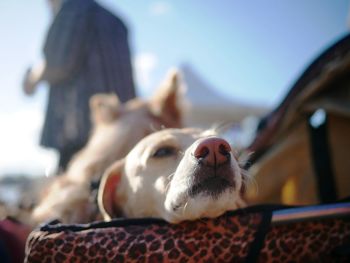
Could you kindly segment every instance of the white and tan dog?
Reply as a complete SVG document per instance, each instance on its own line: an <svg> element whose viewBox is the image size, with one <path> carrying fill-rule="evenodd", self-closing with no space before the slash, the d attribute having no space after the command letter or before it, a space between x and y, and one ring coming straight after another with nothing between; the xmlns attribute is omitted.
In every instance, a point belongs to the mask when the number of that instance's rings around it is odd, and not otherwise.
<svg viewBox="0 0 350 263"><path fill-rule="evenodd" d="M247 177L238 164L230 146L224 139L217 137L213 131L203 131L188 128L186 129L166 129L152 134L142 139L124 159L117 162L110 167L103 176L98 197L99 207L106 221L118 216L133 217L160 217L171 223L176 223L186 220L192 220L204 217L216 217L228 210L240 208L245 206L242 196L245 188Z"/></svg>
<svg viewBox="0 0 350 263"><path fill-rule="evenodd" d="M44 193L39 203L35 208L31 218L34 225L43 221L58 219L64 223L87 223L96 219L97 206L91 196L90 182L99 180L107 167L117 160L123 158L139 140L151 133L164 127L181 127L182 123L181 96L181 82L177 71L173 69L151 99L145 100L137 98L131 100L122 105L115 95L95 95L90 101L90 106L94 127L90 138L87 144L70 162L67 170L63 175L54 178L52 183Z"/></svg>

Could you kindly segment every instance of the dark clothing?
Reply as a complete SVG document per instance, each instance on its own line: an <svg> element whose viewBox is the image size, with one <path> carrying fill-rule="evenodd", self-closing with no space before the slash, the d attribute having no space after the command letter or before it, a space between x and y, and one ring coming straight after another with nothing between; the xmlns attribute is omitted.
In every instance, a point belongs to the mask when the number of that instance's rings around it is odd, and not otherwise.
<svg viewBox="0 0 350 263"><path fill-rule="evenodd" d="M69 144L67 145L61 149L60 148L60 153L58 165L57 173L60 174L65 171L68 164L72 158L74 154L78 152L84 145L73 144Z"/></svg>
<svg viewBox="0 0 350 263"><path fill-rule="evenodd" d="M128 42L127 28L122 21L92 0L69 0L63 3L49 30L44 48L46 63L43 79L48 81L50 88L46 116L41 141L42 146L54 148L64 153L65 149L80 149L86 142L91 128L89 106L89 98L96 93L116 93L122 102L129 100L135 96L129 47Z"/></svg>

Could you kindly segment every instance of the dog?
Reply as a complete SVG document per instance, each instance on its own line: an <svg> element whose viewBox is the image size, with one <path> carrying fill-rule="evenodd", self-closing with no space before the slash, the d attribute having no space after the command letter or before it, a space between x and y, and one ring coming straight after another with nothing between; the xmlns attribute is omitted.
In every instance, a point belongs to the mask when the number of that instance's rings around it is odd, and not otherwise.
<svg viewBox="0 0 350 263"><path fill-rule="evenodd" d="M204 131L192 128L182 129L165 129L152 134L141 140L124 159L118 161L108 168L102 178L98 195L98 202L101 213L106 221L116 217L159 217L171 223L178 223L185 220L193 220L205 217L210 218L217 217L226 211L246 207L243 197L248 177L244 171L240 168L233 151L227 141L218 137L213 130Z"/></svg>
<svg viewBox="0 0 350 263"><path fill-rule="evenodd" d="M162 84L149 100L144 100L137 98L131 100L124 104L120 103L116 95L100 94L91 97L90 104L93 127L92 134L87 144L72 160L69 164L66 172L60 176L54 178L52 183L44 193L40 202L35 208L32 214L31 221L35 225L43 221L57 219L64 223L86 223L95 220L98 211L96 202L92 200L91 189L92 182L98 182L106 168L116 160L123 158L139 140L156 130L166 127L182 127L181 83L179 74L177 70L171 70Z"/></svg>

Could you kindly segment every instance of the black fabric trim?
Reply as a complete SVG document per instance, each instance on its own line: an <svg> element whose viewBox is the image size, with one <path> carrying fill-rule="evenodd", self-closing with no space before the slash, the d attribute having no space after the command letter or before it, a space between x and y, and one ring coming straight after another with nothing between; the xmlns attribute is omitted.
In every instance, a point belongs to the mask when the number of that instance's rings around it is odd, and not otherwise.
<svg viewBox="0 0 350 263"><path fill-rule="evenodd" d="M332 167L332 160L331 156L329 143L328 138L328 119L326 115L325 122L318 127L314 127L308 122L310 140L311 148L311 156L317 183L318 185L318 192L321 203L329 203L337 201L337 194L335 180Z"/></svg>
<svg viewBox="0 0 350 263"><path fill-rule="evenodd" d="M63 224L57 220L53 220L43 224L39 225L36 230L43 231L53 232L70 231L76 232L90 229L99 228L116 227L137 226L141 226L153 224L164 225L170 224L165 221L161 219L153 218L118 218L108 222L98 221L87 224ZM225 215L230 217L233 216L246 215L252 213L267 214L271 214L275 211L291 208L306 207L304 206L293 206L281 205L269 204L267 205L258 205L252 206L245 208L232 211L228 211ZM350 197L349 197L335 203L338 203L350 201Z"/></svg>
<svg viewBox="0 0 350 263"><path fill-rule="evenodd" d="M86 224L63 224L57 220L50 221L43 224L38 227L39 232L40 231L59 232L68 230L76 232L96 228L118 227L133 226L138 226L154 224L162 225L171 224L162 219L154 218L118 218L112 220L108 222L99 221ZM243 215L253 213L271 213L276 210L285 209L294 207L295 206L277 205L272 204L270 205L258 205L252 206L245 208L226 212L226 216L232 216Z"/></svg>
<svg viewBox="0 0 350 263"><path fill-rule="evenodd" d="M260 252L263 247L265 238L270 228L272 217L272 211L267 211L262 214L262 220L256 233L254 241L252 242L247 255L245 262L257 262L260 254Z"/></svg>
<svg viewBox="0 0 350 263"><path fill-rule="evenodd" d="M161 225L163 224L167 224L167 222L161 219L151 218L142 218L130 219L118 218L108 222L100 221L95 222L87 224L63 224L58 221L50 222L47 224L41 225L38 230L42 231L59 232L68 230L74 232L86 230L91 229L101 228L116 227L123 227L135 225L140 225L157 224Z"/></svg>
<svg viewBox="0 0 350 263"><path fill-rule="evenodd" d="M337 203L341 203L350 202L350 196L347 196L347 197L337 200Z"/></svg>

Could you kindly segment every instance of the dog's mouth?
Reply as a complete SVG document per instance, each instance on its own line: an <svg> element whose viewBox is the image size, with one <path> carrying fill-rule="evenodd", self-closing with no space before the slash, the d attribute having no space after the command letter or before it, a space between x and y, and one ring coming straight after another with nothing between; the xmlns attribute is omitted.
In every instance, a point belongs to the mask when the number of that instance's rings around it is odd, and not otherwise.
<svg viewBox="0 0 350 263"><path fill-rule="evenodd" d="M224 177L216 176L211 176L204 179L199 182L192 182L192 186L188 187L187 194L182 196L183 198L177 202L172 204L171 209L174 211L176 211L182 207L186 206L187 202L185 196L192 198L194 198L199 195L208 196L212 197L213 199L217 199L227 190L232 190L235 188L235 184L234 180L229 180Z"/></svg>
<svg viewBox="0 0 350 263"><path fill-rule="evenodd" d="M233 188L234 188L234 182L223 177L216 176L212 176L210 177L205 179L199 182L196 182L194 185L189 188L188 195L193 198L194 197L200 194L213 197L215 199L217 199L222 193L228 189Z"/></svg>

